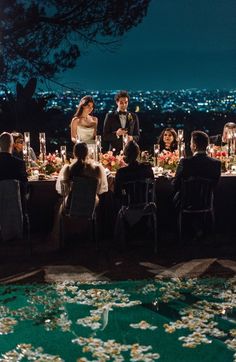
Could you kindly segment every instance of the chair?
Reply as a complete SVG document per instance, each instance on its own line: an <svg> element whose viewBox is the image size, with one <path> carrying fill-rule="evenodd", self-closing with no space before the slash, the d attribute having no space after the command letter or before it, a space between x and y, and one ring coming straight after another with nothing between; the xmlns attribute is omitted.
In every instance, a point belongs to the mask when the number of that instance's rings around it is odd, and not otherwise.
<svg viewBox="0 0 236 362"><path fill-rule="evenodd" d="M28 214L22 210L22 206L20 190L20 185L18 180L6 179L8 180L1 180L0 183L0 241L7 241L20 238L21 240L25 235L25 231L27 241L30 245L30 255L32 252L32 247L30 237L30 227Z"/></svg>
<svg viewBox="0 0 236 362"><path fill-rule="evenodd" d="M84 218L89 221L92 225L92 238L96 245L97 248L98 244L96 225L96 200L98 180L94 178L88 177L75 177L71 183L68 191L68 184L62 181L61 183L62 187L63 201L62 207L62 211L60 217L60 247L64 246L65 234L65 218L70 219L75 219Z"/></svg>
<svg viewBox="0 0 236 362"><path fill-rule="evenodd" d="M137 223L144 216L148 216L152 219L154 239L154 252L157 253L157 224L155 196L155 181L152 179L146 179L144 180L136 180L125 183L122 186L122 205L118 213L116 221L115 232L115 239L121 239L123 243L125 236L125 221L131 226Z"/></svg>
<svg viewBox="0 0 236 362"><path fill-rule="evenodd" d="M193 177L182 181L180 196L180 206L178 218L179 240L182 243L182 224L184 215L198 215L202 214L204 217L204 225L206 222L206 216L210 214L212 225L212 230L214 230L215 221L214 214L214 208L213 204L214 198L213 189L214 191L212 180L200 177Z"/></svg>

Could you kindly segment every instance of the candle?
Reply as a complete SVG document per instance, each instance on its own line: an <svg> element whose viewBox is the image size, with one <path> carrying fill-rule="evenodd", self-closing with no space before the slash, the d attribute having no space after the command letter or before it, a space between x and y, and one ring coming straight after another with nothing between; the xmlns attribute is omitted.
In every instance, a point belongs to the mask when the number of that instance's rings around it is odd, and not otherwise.
<svg viewBox="0 0 236 362"><path fill-rule="evenodd" d="M66 159L66 147L67 146L63 145L61 146L60 147L60 153L62 161L62 163L65 163Z"/></svg>
<svg viewBox="0 0 236 362"><path fill-rule="evenodd" d="M40 156L42 159L44 161L46 157L46 137L44 132L40 132L39 135L40 151Z"/></svg>
<svg viewBox="0 0 236 362"><path fill-rule="evenodd" d="M99 135L97 135L95 139L95 143L96 147L95 150L96 156L95 154L96 158L97 163L99 160L99 156L101 152L101 136Z"/></svg>
<svg viewBox="0 0 236 362"><path fill-rule="evenodd" d="M158 166L158 158L160 150L160 145L158 144L154 144L154 166Z"/></svg>
<svg viewBox="0 0 236 362"><path fill-rule="evenodd" d="M27 166L29 166L30 158L30 133L28 132L24 132L24 150L23 155L25 159Z"/></svg>

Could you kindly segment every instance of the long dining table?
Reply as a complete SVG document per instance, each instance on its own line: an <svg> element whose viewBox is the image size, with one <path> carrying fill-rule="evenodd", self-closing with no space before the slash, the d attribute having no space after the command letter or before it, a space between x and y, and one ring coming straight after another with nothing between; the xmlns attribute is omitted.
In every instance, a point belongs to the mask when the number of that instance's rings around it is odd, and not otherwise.
<svg viewBox="0 0 236 362"><path fill-rule="evenodd" d="M30 194L28 202L28 207L32 232L50 232L53 225L54 216L60 202L60 195L56 192L55 185L56 180L44 180L40 181L29 181L29 186ZM215 207L216 231L228 234L235 234L236 194L236 176L223 174L215 191ZM156 195L158 224L160 229L166 230L174 230L176 223L176 216L173 204L173 190L171 180L172 178L168 176L159 176L155 178L156 182ZM112 180L109 180L109 191L101 195L98 213L98 221L102 226L103 231L108 236L112 233L114 226L115 219L116 205L113 195L112 188Z"/></svg>

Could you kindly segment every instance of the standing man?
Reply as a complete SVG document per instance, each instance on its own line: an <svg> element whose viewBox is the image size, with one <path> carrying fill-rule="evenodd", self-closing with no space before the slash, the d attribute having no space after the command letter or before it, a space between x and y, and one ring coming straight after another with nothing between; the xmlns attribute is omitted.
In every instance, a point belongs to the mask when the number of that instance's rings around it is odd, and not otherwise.
<svg viewBox="0 0 236 362"><path fill-rule="evenodd" d="M140 134L139 125L139 121L137 115L134 113L127 111L128 106L130 97L126 91L121 91L115 95L115 99L117 106L117 111L107 113L105 118L103 132L103 139L109 143L109 149L114 151L115 154L119 154L119 153L123 148L126 143L133 140L138 142Z"/></svg>

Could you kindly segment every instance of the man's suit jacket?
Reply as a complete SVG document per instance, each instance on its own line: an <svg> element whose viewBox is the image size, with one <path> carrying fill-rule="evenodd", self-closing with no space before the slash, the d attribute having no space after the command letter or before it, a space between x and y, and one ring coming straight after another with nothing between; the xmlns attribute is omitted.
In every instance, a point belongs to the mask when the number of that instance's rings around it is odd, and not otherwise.
<svg viewBox="0 0 236 362"><path fill-rule="evenodd" d="M221 174L221 163L220 161L207 156L206 153L199 153L189 158L181 159L179 164L177 168L175 177L173 181L173 184L175 192L179 192L181 187L181 182L191 177L199 177L206 178L212 180L213 186L216 186Z"/></svg>
<svg viewBox="0 0 236 362"><path fill-rule="evenodd" d="M122 137L117 138L116 133L116 131L120 128L122 128L118 111L113 111L115 112L111 112L107 113L104 121L103 134L103 140L109 143L109 148L110 150L115 149L115 153L117 154L118 153L122 150L123 146L123 142ZM134 140L138 142L140 134L138 117L135 113L129 112L127 112L126 120L126 124L125 128L127 129L129 135L133 136Z"/></svg>
<svg viewBox="0 0 236 362"><path fill-rule="evenodd" d="M11 154L6 152L0 152L0 180L14 179L20 181L20 186L22 202L22 207L24 211L26 207L26 202L25 198L27 190L27 175L25 163L24 161L15 157Z"/></svg>
<svg viewBox="0 0 236 362"><path fill-rule="evenodd" d="M148 178L154 179L154 176L152 168L150 164L140 163L136 161L136 162L133 163L125 167L120 168L116 173L114 189L114 193L117 198L121 198L122 191L122 187L123 183L131 181L140 180L144 180Z"/></svg>
<svg viewBox="0 0 236 362"><path fill-rule="evenodd" d="M214 135L209 137L210 141L210 143L215 145L218 146L222 146L226 144L227 143L222 142L222 135L220 134L216 134L218 135Z"/></svg>

